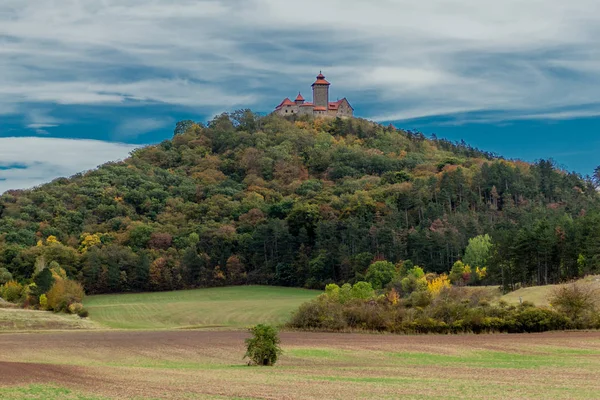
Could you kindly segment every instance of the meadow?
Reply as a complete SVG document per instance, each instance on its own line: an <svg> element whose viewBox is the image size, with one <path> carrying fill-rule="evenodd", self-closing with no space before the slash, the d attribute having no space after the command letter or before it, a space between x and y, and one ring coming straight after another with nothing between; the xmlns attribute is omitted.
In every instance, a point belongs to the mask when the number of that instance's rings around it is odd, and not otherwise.
<svg viewBox="0 0 600 400"><path fill-rule="evenodd" d="M283 324L290 318L291 313L297 309L299 305L318 296L321 292L294 288L258 286L239 286L184 291L88 296L84 301L92 320L106 327L121 329L187 329L210 328L244 328L258 323Z"/></svg>

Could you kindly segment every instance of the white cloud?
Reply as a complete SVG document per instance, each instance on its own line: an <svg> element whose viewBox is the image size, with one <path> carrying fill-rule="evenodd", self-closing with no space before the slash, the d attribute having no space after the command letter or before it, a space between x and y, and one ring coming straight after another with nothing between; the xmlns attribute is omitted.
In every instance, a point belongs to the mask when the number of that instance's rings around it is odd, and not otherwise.
<svg viewBox="0 0 600 400"><path fill-rule="evenodd" d="M76 173L94 168L110 160L117 160L126 158L130 152L138 146L126 144L91 140L44 138L32 137L9 137L0 139L0 193L12 189L21 189L33 187L59 177L70 176Z"/></svg>
<svg viewBox="0 0 600 400"><path fill-rule="evenodd" d="M116 130L116 136L120 138L127 138L136 137L142 134L154 131L164 127L172 123L172 120L165 118L135 118L126 120L119 125Z"/></svg>
<svg viewBox="0 0 600 400"><path fill-rule="evenodd" d="M359 0L305 0L292 4L278 0L151 0L73 0L34 2L3 0L0 9L0 113L19 112L13 103L116 105L132 102L155 103L200 108L210 113L238 106L249 106L264 111L298 90L308 91L313 75L321 68L333 84L332 89L370 116L410 118L444 114L450 110L471 111L509 111L506 115L546 115L551 110L597 103L600 90L600 51L595 50L600 32L600 15L594 12L597 0L501 0L429 0L421 3L410 0L381 0L374 2Z"/></svg>

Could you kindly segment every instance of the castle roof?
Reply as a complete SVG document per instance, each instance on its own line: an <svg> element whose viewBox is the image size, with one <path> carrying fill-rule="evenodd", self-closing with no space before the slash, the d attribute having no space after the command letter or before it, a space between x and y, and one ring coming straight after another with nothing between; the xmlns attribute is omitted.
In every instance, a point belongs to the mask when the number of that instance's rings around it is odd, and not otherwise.
<svg viewBox="0 0 600 400"><path fill-rule="evenodd" d="M317 107L314 107L314 111L327 111L326 107L319 106L315 106Z"/></svg>
<svg viewBox="0 0 600 400"><path fill-rule="evenodd" d="M305 101L305 100L301 94L299 93L296 99L294 100L297 101Z"/></svg>
<svg viewBox="0 0 600 400"><path fill-rule="evenodd" d="M332 110L338 110L341 104L345 102L347 103L349 107L353 109L345 97L342 99L335 102L330 102L329 105L329 109Z"/></svg>
<svg viewBox="0 0 600 400"><path fill-rule="evenodd" d="M319 85L325 85L329 86L330 84L325 78L325 77L321 72L317 77L317 79L313 84L312 86Z"/></svg>
<svg viewBox="0 0 600 400"><path fill-rule="evenodd" d="M291 106L296 104L289 99L290 98L286 98L275 108L278 109L279 109L284 106Z"/></svg>

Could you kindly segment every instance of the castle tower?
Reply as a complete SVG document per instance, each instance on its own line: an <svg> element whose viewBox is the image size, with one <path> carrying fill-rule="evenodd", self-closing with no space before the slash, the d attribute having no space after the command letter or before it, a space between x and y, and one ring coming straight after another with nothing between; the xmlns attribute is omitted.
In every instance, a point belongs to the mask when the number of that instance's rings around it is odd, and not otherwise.
<svg viewBox="0 0 600 400"><path fill-rule="evenodd" d="M305 99L303 97L299 92L298 95L296 99L295 100L295 104L297 105L301 105L305 103Z"/></svg>
<svg viewBox="0 0 600 400"><path fill-rule="evenodd" d="M312 84L313 92L313 102L315 108L324 108L324 110L328 110L329 98L329 89L330 83L325 80L325 76L321 73L317 76L317 80Z"/></svg>

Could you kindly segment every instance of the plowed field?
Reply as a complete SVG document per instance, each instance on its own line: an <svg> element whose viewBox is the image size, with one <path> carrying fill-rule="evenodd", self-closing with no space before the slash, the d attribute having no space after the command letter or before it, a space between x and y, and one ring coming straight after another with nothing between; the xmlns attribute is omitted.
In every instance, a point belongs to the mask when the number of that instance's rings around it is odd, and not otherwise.
<svg viewBox="0 0 600 400"><path fill-rule="evenodd" d="M522 335L404 336L355 334L282 333L282 343L285 353L276 366L271 368L247 367L243 360L245 332L211 331L108 331L0 335L0 399L42 398L47 399L150 398L187 398L341 399L361 398L452 399L478 398L493 399L586 399L600 398L600 332L568 332Z"/></svg>

